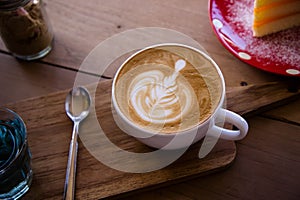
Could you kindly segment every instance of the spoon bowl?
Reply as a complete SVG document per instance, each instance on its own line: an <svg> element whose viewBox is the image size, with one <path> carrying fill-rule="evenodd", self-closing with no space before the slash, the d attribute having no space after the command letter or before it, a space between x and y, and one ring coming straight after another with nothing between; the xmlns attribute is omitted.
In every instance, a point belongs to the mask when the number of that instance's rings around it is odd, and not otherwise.
<svg viewBox="0 0 300 200"><path fill-rule="evenodd" d="M68 116L72 121L81 121L87 117L89 113L89 109L91 104L91 100L90 95L86 89L82 87L76 87L78 88L73 88L68 94L66 98L65 105L65 109Z"/></svg>

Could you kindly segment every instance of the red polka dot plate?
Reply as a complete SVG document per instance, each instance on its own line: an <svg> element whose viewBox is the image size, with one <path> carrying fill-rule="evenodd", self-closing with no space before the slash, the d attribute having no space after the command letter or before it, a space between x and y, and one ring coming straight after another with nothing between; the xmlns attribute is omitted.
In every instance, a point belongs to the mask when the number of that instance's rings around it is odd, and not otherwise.
<svg viewBox="0 0 300 200"><path fill-rule="evenodd" d="M253 66L268 72L289 76L295 76L300 77L300 27L296 27L275 33L262 37L257 38L252 36L252 32L253 6L254 0L210 0L209 5L209 15L212 27L219 40L227 50L239 59Z"/></svg>

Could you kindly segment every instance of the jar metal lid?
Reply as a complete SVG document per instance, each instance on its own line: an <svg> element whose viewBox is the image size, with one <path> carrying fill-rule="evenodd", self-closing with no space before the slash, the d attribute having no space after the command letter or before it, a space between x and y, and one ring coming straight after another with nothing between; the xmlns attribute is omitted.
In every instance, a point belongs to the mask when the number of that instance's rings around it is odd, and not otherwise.
<svg viewBox="0 0 300 200"><path fill-rule="evenodd" d="M30 0L0 0L0 11L8 11L13 10L19 7L26 5Z"/></svg>

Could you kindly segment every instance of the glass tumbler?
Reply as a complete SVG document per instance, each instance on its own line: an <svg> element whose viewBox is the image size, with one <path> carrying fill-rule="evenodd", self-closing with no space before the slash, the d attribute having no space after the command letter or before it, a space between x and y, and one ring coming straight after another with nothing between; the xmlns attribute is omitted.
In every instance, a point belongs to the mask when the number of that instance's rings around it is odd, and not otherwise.
<svg viewBox="0 0 300 200"><path fill-rule="evenodd" d="M0 108L0 199L17 199L24 195L28 191L31 184L32 179L31 158L31 154L29 149L28 144L25 125L21 117L14 112L6 108Z"/></svg>

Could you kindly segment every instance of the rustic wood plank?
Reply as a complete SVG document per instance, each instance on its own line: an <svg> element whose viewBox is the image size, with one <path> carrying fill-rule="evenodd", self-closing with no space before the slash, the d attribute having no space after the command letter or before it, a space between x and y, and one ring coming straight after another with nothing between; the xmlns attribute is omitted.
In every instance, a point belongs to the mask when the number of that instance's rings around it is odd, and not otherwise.
<svg viewBox="0 0 300 200"><path fill-rule="evenodd" d="M0 85L1 89L0 98L0 105L22 100L28 98L45 95L49 93L55 92L73 87L74 81L76 77L76 71L67 70L65 69L36 62L27 62L19 61L8 55L0 54ZM95 77L83 74L82 75L83 79L87 79L91 80ZM81 81L82 84L85 81Z"/></svg>
<svg viewBox="0 0 300 200"><path fill-rule="evenodd" d="M286 105L284 105L276 109L263 113L262 116L269 118L276 119L284 122L291 123L298 125L300 125L300 113L299 115L300 107L299 109L300 103L300 99L298 99ZM295 110L299 112L294 112Z"/></svg>
<svg viewBox="0 0 300 200"><path fill-rule="evenodd" d="M229 110L233 110L241 114L250 114L250 112L253 112L262 108L266 109L270 109L283 104L287 101L296 100L294 99L299 99L300 95L300 91L296 90L297 91L289 91L287 86L285 82L270 82L270 83L251 85L242 87L233 87L227 89L226 97L227 99L226 106Z"/></svg>
<svg viewBox="0 0 300 200"><path fill-rule="evenodd" d="M219 42L211 29L207 11L208 1L197 1L171 0L161 1L155 0L144 2L137 0L126 0L128 1L116 0L109 1L101 0L91 0L87 1L73 0L60 1L58 0L45 0L48 14L52 23L55 35L54 50L43 60L50 63L71 68L78 69L84 59L96 45L115 34L134 28L147 27L159 27L172 29L184 33L199 42L215 60L220 66L225 77L226 82L228 86L238 86L242 80L249 84L260 83L277 80L278 76L263 72L240 61L230 54ZM5 51L6 50L2 42L0 42L0 48Z"/></svg>

